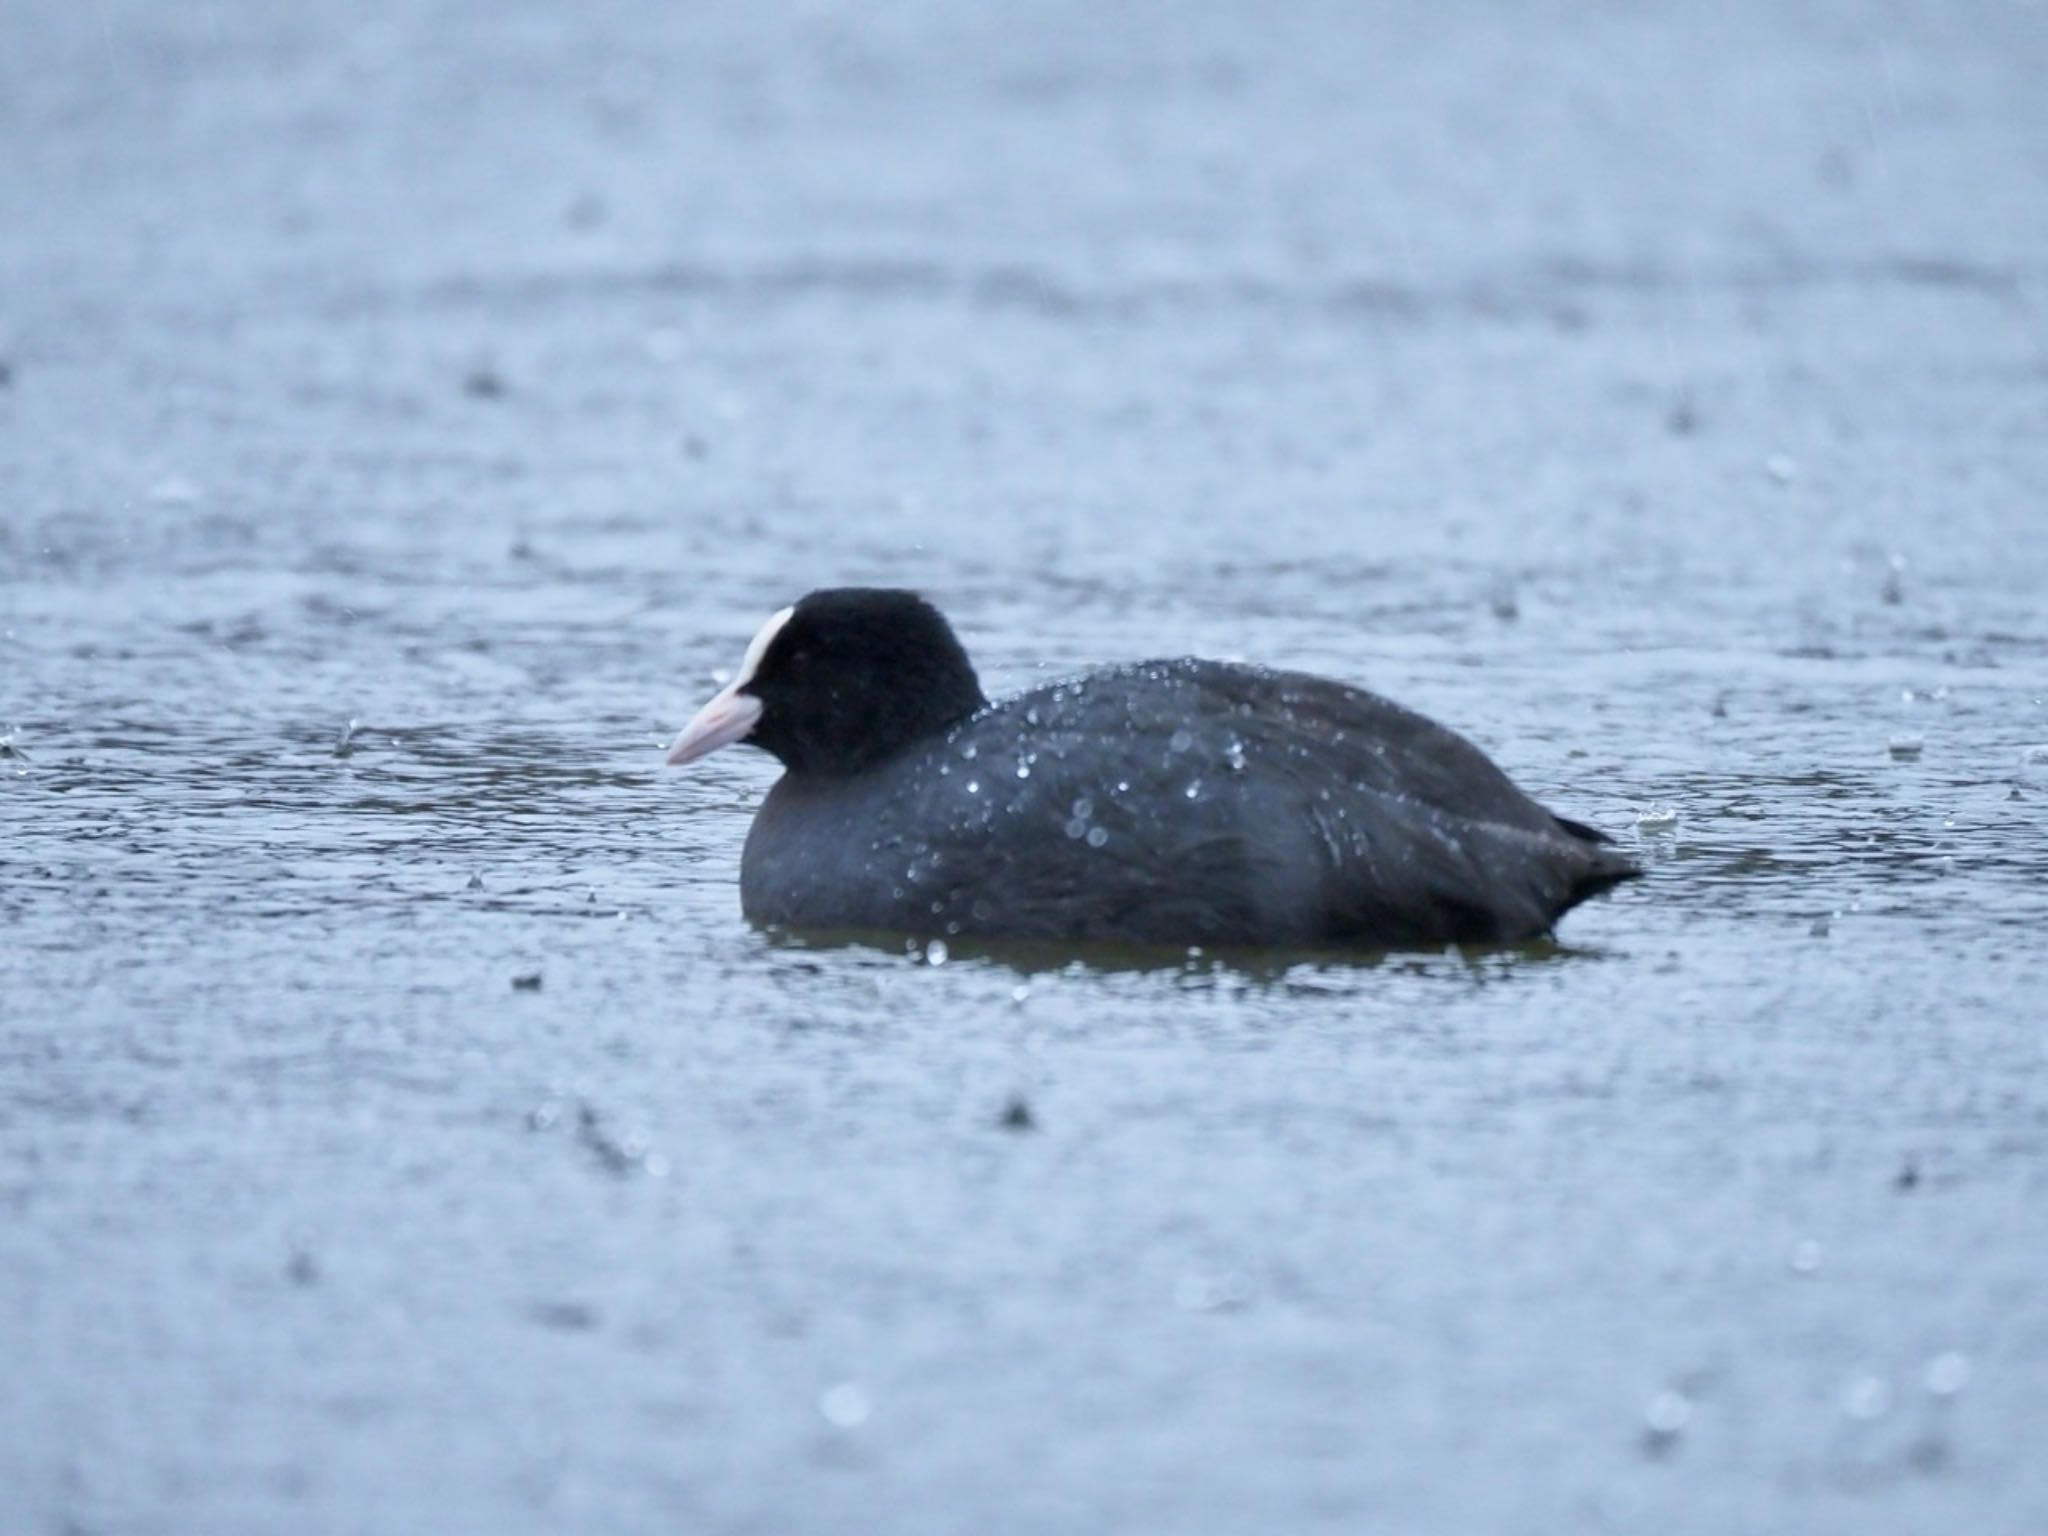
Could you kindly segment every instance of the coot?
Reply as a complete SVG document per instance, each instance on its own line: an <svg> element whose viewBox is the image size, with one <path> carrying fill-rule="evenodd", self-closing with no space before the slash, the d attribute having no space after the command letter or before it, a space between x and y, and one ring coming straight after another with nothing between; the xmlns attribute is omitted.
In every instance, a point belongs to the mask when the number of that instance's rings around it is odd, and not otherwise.
<svg viewBox="0 0 2048 1536"><path fill-rule="evenodd" d="M879 588L818 590L772 616L749 645L738 673L679 734L666 761L684 765L735 741L766 749L786 768L752 823L741 865L742 911L754 923L951 936L1240 946L1369 947L1521 940L1545 934L1569 907L1641 872L1595 830L1545 811L1464 738L1373 693L1305 674L1187 658L1108 667L991 705L947 620L916 593Z"/></svg>

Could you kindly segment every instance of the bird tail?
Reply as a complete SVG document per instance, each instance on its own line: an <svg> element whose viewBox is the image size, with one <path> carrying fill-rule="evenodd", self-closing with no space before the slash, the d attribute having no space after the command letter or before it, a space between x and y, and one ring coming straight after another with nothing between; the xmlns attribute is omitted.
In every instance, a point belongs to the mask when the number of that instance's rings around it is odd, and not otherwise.
<svg viewBox="0 0 2048 1536"><path fill-rule="evenodd" d="M1558 817L1562 826L1587 844L1585 865L1573 878L1560 913L1629 880L1641 877L1645 872L1641 865L1612 846L1608 838L1591 829Z"/></svg>

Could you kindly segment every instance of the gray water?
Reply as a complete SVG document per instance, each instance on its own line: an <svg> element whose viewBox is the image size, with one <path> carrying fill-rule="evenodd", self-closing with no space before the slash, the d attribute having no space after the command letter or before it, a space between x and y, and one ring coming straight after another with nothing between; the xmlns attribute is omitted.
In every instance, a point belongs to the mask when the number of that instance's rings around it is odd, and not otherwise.
<svg viewBox="0 0 2048 1536"><path fill-rule="evenodd" d="M0 1301L0 1531L2036 1531L2048 1528L2048 1083L2040 1003L2047 977L2048 429L2048 11L2016 4L1243 7L398 4L14 4L0 21ZM1124 967L792 945L741 923L736 859L771 767L737 750L674 774L658 752L769 612L815 584L917 584L951 613L996 693L1095 662L1194 652L1315 670L1376 687L1467 732L1548 803L1639 846L1652 876L1570 916L1554 950Z"/></svg>

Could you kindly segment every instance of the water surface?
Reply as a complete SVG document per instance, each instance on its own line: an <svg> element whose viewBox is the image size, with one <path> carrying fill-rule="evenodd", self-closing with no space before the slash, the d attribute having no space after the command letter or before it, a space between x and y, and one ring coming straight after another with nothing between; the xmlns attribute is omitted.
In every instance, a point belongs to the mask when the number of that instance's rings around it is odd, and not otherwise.
<svg viewBox="0 0 2048 1536"><path fill-rule="evenodd" d="M1680 9L1339 7L1103 19L1090 7L671 8L103 5L22 16L0 69L11 150L0 188L0 1358L0 1481L24 1530L682 1530L2033 1529L2048 1521L2048 1217L2048 947L2048 298L2043 13L2015 6ZM1373 686L1468 733L1549 804L1639 844L1652 876L1572 914L1555 949L1116 967L784 943L739 920L737 853L772 768L735 750L676 774L659 753L767 614L814 584L914 583L950 612L996 694L1096 662L1192 652L1315 670Z"/></svg>

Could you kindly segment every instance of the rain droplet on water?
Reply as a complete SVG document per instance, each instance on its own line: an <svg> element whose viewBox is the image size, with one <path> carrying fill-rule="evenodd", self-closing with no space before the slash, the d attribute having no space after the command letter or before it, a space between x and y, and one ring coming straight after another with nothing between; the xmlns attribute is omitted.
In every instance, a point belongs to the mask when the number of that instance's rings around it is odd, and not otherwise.
<svg viewBox="0 0 2048 1536"><path fill-rule="evenodd" d="M1106 829L1098 825L1088 828L1085 840L1089 847L1099 849L1106 845L1109 839L1109 835Z"/></svg>
<svg viewBox="0 0 2048 1536"><path fill-rule="evenodd" d="M1183 791L1185 798L1192 801L1199 797L1203 783L1197 779L1189 782Z"/></svg>
<svg viewBox="0 0 2048 1536"><path fill-rule="evenodd" d="M858 1428L869 1420L874 1409L868 1393L857 1383L848 1381L832 1384L819 1395L818 1408L821 1416L835 1428L846 1429Z"/></svg>
<svg viewBox="0 0 2048 1536"><path fill-rule="evenodd" d="M1924 1375L1924 1384L1929 1394L1938 1398L1953 1397L1967 1385L1971 1374L1971 1366L1967 1356L1957 1351L1946 1351L1933 1357L1927 1364Z"/></svg>
<svg viewBox="0 0 2048 1536"><path fill-rule="evenodd" d="M1681 1434L1689 1424L1693 1409L1692 1401L1680 1391L1665 1389L1655 1394L1647 1404L1644 1415L1645 1430L1654 1441L1667 1442Z"/></svg>
<svg viewBox="0 0 2048 1536"><path fill-rule="evenodd" d="M1865 1373L1853 1377L1845 1383L1841 1395L1842 1410L1851 1418L1864 1421L1874 1420L1886 1413L1891 1401L1890 1389L1882 1379L1873 1374Z"/></svg>
<svg viewBox="0 0 2048 1536"><path fill-rule="evenodd" d="M1228 744L1226 751L1226 760L1232 772L1241 772L1245 769L1247 761L1245 749L1242 742L1233 737Z"/></svg>
<svg viewBox="0 0 2048 1536"><path fill-rule="evenodd" d="M1239 1310L1249 1305L1252 1299L1252 1288L1246 1277L1233 1273L1191 1274L1180 1277L1174 1286L1174 1299L1177 1306L1188 1312L1207 1313Z"/></svg>
<svg viewBox="0 0 2048 1536"><path fill-rule="evenodd" d="M1070 810L1073 817L1084 822L1091 819L1094 810L1092 798L1083 795L1073 801Z"/></svg>
<svg viewBox="0 0 2048 1536"><path fill-rule="evenodd" d="M202 499L202 492L196 483L182 475L170 474L160 479L150 488L149 495L150 500L160 505L175 506L188 506L196 503Z"/></svg>
<svg viewBox="0 0 2048 1536"><path fill-rule="evenodd" d="M1065 834L1069 839L1078 840L1084 837L1088 830L1087 824L1078 818L1070 818L1065 824Z"/></svg>
<svg viewBox="0 0 2048 1536"><path fill-rule="evenodd" d="M1170 749L1176 753L1184 753L1190 750L1194 743L1193 735L1187 730L1183 728L1175 731L1169 741Z"/></svg>
<svg viewBox="0 0 2048 1536"><path fill-rule="evenodd" d="M967 781L965 788L968 794L974 795L979 793L980 786L978 780L971 779Z"/></svg>
<svg viewBox="0 0 2048 1536"><path fill-rule="evenodd" d="M1031 772L1031 767L1028 760L1021 760L1016 764L1015 775L1020 780L1029 779Z"/></svg>
<svg viewBox="0 0 2048 1536"><path fill-rule="evenodd" d="M925 947L925 958L928 965L936 967L944 965L949 957L948 947L943 940L933 939Z"/></svg>

